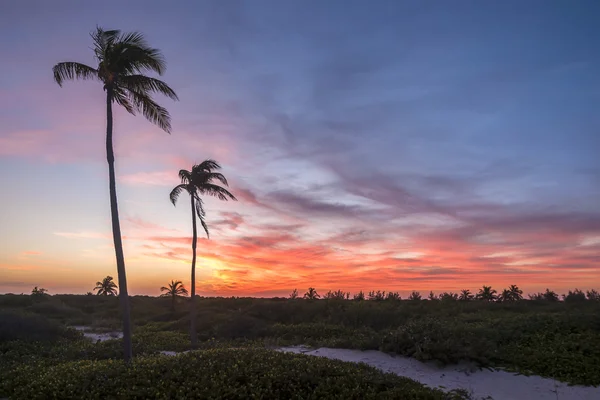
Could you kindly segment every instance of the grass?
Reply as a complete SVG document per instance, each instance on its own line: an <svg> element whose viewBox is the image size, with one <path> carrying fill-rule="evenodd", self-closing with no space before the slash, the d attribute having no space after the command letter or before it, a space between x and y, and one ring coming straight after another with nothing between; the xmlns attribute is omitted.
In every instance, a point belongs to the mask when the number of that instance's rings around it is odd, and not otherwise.
<svg viewBox="0 0 600 400"><path fill-rule="evenodd" d="M380 350L444 364L468 360L487 366L500 367L524 373L549 377L573 384L600 385L600 305L596 302L577 303L524 301L512 303L501 303L446 301L370 301L262 299L244 298L204 298L199 300L198 316L201 350L185 362L195 363L197 359L231 372L221 359L231 346L248 349L237 358L246 374L246 365L263 365L260 360L269 359L263 351L265 346L302 344L333 347ZM80 333L65 329L65 325L87 325L99 328L119 329L118 299L109 297L62 295L33 299L29 296L0 295L0 382L9 382L43 371L42 377L55 380L69 368L81 367L90 374L71 374L64 385L70 387L77 382L87 382L93 374L104 374L109 365L117 365L122 353L120 340L97 344L82 340ZM157 356L159 350L181 351L189 348L187 303L182 300L172 312L170 299L132 297L132 314L134 325L134 353L142 369L158 363L173 363ZM280 384L277 379L288 376L281 366L290 363L305 364L293 355L283 355L271 370L274 381L256 382L258 393ZM364 396L387 396L403 384L386 376L372 375L374 381L388 382L377 388L389 388L379 393L366 382ZM352 375L355 367L327 360L323 366ZM395 398L443 398L419 385L423 397L390 397ZM0 397L16 393L14 388L1 383ZM323 375L337 389L344 379ZM130 382L111 379L111 391L121 384L130 387ZM240 390L222 396L230 398L249 394ZM192 379L186 369L180 371L183 380ZM39 389L50 383L40 380ZM40 342L39 338L49 338L49 343ZM307 382L296 383L304 389ZM318 378L314 385L325 384ZM137 375L127 376L135 382ZM209 363L205 357L215 357Z"/></svg>

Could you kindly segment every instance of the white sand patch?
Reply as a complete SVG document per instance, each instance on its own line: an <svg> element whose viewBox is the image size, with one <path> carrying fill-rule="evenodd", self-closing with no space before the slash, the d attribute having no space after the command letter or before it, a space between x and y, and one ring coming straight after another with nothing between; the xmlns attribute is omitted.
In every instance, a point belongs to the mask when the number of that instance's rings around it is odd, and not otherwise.
<svg viewBox="0 0 600 400"><path fill-rule="evenodd" d="M116 339L119 339L123 337L123 333L118 331L100 332L93 332L91 327L83 326L73 326L73 328L77 330L82 332L85 337L95 342L101 341L99 342Z"/></svg>
<svg viewBox="0 0 600 400"><path fill-rule="evenodd" d="M174 351L160 351L159 353L163 355L171 356L175 356L179 354L183 354L189 352L189 350L185 350L187 351L178 352Z"/></svg>
<svg viewBox="0 0 600 400"><path fill-rule="evenodd" d="M378 351L365 351L346 349L323 348L311 349L304 346L295 346L276 349L279 351L304 354L351 362L362 362L386 372L389 372L418 381L430 387L439 388L446 391L454 389L465 389L476 399L515 400L600 400L600 388L577 386L570 386L558 381L537 376L524 376L500 370L479 369L467 364L448 366L442 368L410 358L402 356L394 356Z"/></svg>

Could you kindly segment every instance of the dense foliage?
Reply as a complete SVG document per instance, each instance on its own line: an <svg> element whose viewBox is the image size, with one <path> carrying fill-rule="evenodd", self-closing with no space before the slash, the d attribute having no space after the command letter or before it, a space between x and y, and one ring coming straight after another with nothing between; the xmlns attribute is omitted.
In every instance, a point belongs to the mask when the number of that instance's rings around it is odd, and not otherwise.
<svg viewBox="0 0 600 400"><path fill-rule="evenodd" d="M158 356L138 358L130 367L116 360L67 362L47 369L41 374L30 368L22 379L28 380L26 385L15 384L10 388L14 399L79 399L83 398L180 399L209 398L214 399L247 399L252 398L275 399L307 399L311 398L348 399L458 399L466 398L459 394L446 394L441 391L427 388L417 382L390 374L385 374L367 366L301 355L285 354L267 350L242 348L244 349L218 349L197 351L176 357Z"/></svg>
<svg viewBox="0 0 600 400"><path fill-rule="evenodd" d="M378 301L376 292L372 301L341 300L342 295L326 299L199 298L197 316L200 349L219 349L224 352L207 352L217 358L209 365L221 365L217 359L226 353L228 347L253 348L253 352L242 353L249 365L263 358L260 348L293 344L379 350L442 363L470 360L485 366L495 366L554 378L574 384L600 385L600 302L580 300L580 292L572 292L570 301L514 301L496 302L459 300L439 301L418 300L415 294L411 300L386 299ZM0 398L13 390L6 385L45 372L39 379L54 379L67 369L82 365L82 371L101 371L123 355L120 342L116 340L96 344L82 339L79 333L65 329L64 325L85 325L112 330L119 327L118 299L110 296L81 296L67 295L43 296L5 295L0 298L0 324ZM164 361L156 356L159 350L189 350L189 309L185 303L173 310L170 299L137 296L131 299L134 328L134 355L139 359L139 368ZM70 377L85 381L90 375L83 372ZM272 369L274 380L286 372ZM50 384L46 381L35 380L37 387ZM39 338L51 338L50 344L38 342ZM256 390L265 390L261 382ZM119 369L121 364L114 362L114 368ZM137 371L129 379L137 379Z"/></svg>

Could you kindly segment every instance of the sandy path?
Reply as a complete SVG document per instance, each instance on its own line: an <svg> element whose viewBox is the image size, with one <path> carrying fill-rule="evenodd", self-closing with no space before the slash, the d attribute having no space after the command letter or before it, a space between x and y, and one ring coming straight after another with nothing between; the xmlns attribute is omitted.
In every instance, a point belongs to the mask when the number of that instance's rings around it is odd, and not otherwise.
<svg viewBox="0 0 600 400"><path fill-rule="evenodd" d="M465 389L470 392L475 399L483 399L491 397L495 400L600 400L600 388L576 386L570 386L561 382L536 376L527 376L501 371L495 371L474 369L467 365L449 366L441 368L411 358L400 356L393 357L383 352L325 348L311 349L301 346L279 348L279 351L305 354L352 362L363 362L386 372L390 372L413 379L431 387L439 387L444 390Z"/></svg>

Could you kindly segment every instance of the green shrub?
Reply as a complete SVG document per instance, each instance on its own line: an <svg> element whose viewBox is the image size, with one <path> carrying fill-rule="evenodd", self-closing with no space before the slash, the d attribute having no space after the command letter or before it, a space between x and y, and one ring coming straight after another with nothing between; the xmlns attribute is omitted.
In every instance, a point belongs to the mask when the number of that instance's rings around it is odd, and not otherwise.
<svg viewBox="0 0 600 400"><path fill-rule="evenodd" d="M338 399L465 399L461 394L447 394L439 390L428 388L412 380L381 372L363 364L355 364L301 355L295 355L255 349L217 349L192 352L175 357L157 356L138 359L129 367L120 361L85 361L66 363L41 371L29 368L22 371L28 381L26 385L10 385L10 394L12 399L106 399L119 398L142 399L284 399L313 399L317 398Z"/></svg>
<svg viewBox="0 0 600 400"><path fill-rule="evenodd" d="M81 336L79 333L69 329L59 323L39 315L17 311L5 310L0 310L0 342L15 340L53 341L64 337L75 338Z"/></svg>

